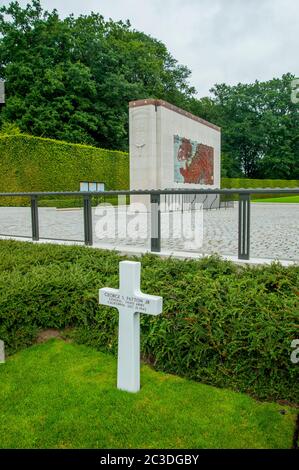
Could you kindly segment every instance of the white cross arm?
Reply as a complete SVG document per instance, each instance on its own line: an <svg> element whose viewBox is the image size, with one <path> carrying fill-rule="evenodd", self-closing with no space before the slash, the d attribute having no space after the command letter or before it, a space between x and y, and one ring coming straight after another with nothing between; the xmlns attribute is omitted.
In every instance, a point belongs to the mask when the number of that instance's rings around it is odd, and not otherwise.
<svg viewBox="0 0 299 470"><path fill-rule="evenodd" d="M134 299L135 299L135 303L137 308L136 312L143 313L154 315L158 315L162 313L163 305L163 300L161 296L148 295L141 292L139 292Z"/></svg>
<svg viewBox="0 0 299 470"><path fill-rule="evenodd" d="M109 306L113 306L117 308L121 308L121 297L120 293L118 289L110 288L103 288L99 289L99 303L103 305Z"/></svg>
<svg viewBox="0 0 299 470"><path fill-rule="evenodd" d="M163 306L163 301L162 297L158 296L150 295L145 294L140 291L133 294L135 295L130 295L122 294L120 290L111 288L101 288L99 291L99 303L107 306L114 307L118 309L125 309L130 311L133 313L142 313L154 315L158 315L161 314Z"/></svg>

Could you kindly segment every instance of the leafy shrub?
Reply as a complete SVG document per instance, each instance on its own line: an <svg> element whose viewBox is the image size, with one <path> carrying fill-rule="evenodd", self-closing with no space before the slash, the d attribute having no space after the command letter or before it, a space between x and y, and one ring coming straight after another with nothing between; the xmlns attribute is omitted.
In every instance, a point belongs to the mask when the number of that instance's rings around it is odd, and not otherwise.
<svg viewBox="0 0 299 470"><path fill-rule="evenodd" d="M124 152L106 150L85 145L73 144L21 134L0 136L0 192L65 191L79 191L79 181L95 181L104 182L107 189L112 190L129 188L129 165L128 154ZM19 201L6 197L0 199L0 205L16 205ZM24 204L24 200L20 199L19 204Z"/></svg>
<svg viewBox="0 0 299 470"><path fill-rule="evenodd" d="M241 267L214 257L184 261L169 258L164 260L152 255L142 256L142 288L145 292L164 296L163 315L156 317L141 315L142 333L141 347L143 358L153 364L155 368L177 374L220 387L228 387L250 393L262 399L298 400L299 367L290 361L290 342L298 336L299 304L299 266L286 267L277 264L255 267ZM118 312L114 309L98 305L98 289L103 286L118 287L118 263L123 258L114 252L87 248L49 245L34 245L29 243L10 241L0 241L0 338L5 341L11 353L32 343L39 329L74 327L72 335L75 340L115 354L117 347Z"/></svg>
<svg viewBox="0 0 299 470"><path fill-rule="evenodd" d="M5 122L1 125L0 135L17 135L21 133L20 129L19 128L15 123Z"/></svg>
<svg viewBox="0 0 299 470"><path fill-rule="evenodd" d="M226 189L239 188L266 188L264 189L273 188L299 188L299 180L292 180L270 179L260 179L238 178L221 178L221 187ZM273 197L279 197L284 196L284 194L280 194L256 194L252 195L252 199L257 199ZM237 200L237 197L233 198Z"/></svg>
<svg viewBox="0 0 299 470"><path fill-rule="evenodd" d="M47 139L21 134L14 125L6 123L0 133L0 192L63 191L78 191L80 181L104 181L108 190L129 189L129 158L128 153L103 149L85 145L73 144L51 139ZM221 178L221 188L272 188L299 187L299 181L293 180L260 180L240 178ZM48 197L39 202L41 206L70 207L82 206L82 200L77 198L61 198L52 200ZM17 197L11 198L1 197L0 205L29 205L29 199ZM268 193L252 195L252 199L269 197ZM222 196L222 200L238 199L237 195ZM277 193L277 197L282 195Z"/></svg>

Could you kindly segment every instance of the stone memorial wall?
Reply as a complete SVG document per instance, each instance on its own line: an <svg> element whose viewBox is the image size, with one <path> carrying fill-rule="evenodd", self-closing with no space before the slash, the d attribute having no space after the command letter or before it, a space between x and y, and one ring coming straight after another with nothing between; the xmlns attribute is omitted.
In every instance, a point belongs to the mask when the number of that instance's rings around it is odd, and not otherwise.
<svg viewBox="0 0 299 470"><path fill-rule="evenodd" d="M129 106L130 140L130 189L158 189L191 188L204 189L220 188L220 145L221 135L220 128L188 112L161 100L148 99L130 102Z"/></svg>

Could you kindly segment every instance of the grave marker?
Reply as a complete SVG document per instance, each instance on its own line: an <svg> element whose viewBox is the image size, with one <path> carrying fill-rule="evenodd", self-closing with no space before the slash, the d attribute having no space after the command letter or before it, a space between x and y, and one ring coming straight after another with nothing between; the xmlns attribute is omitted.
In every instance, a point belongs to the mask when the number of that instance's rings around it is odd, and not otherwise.
<svg viewBox="0 0 299 470"><path fill-rule="evenodd" d="M140 289L141 262L123 261L119 263L119 289L107 288L101 288L99 291L99 302L100 304L117 308L119 312L118 355L117 378L117 388L131 392L137 392L140 388L140 313L155 315L162 313L162 297L144 294Z"/></svg>

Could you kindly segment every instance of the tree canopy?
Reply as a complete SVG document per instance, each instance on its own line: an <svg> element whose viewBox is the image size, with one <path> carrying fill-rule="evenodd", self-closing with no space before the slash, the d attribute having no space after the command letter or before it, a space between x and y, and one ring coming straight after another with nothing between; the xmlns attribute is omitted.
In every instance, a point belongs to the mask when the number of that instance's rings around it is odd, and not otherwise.
<svg viewBox="0 0 299 470"><path fill-rule="evenodd" d="M74 142L85 143L106 148L128 150L128 101L146 98L163 99L188 110L221 126L223 139L222 146L223 175L228 176L237 176L277 178L299 178L299 139L298 106L291 102L290 82L295 77L290 74L265 82L232 86L217 83L211 91L211 96L200 99L196 98L196 90L189 84L190 70L176 61L162 42L132 28L129 22L106 20L99 14L82 15L76 18L72 15L61 20L57 11L44 11L39 0L31 0L24 9L16 0L0 8L0 77L6 81L6 103L0 114L0 122L5 126L12 124L24 132Z"/></svg>
<svg viewBox="0 0 299 470"><path fill-rule="evenodd" d="M291 83L294 78L292 74L285 74L279 79L273 79L266 82L257 81L252 84L239 84L235 86L228 86L224 84L216 85L212 89L213 96L212 101L213 105L210 111L212 117L222 128L223 137L222 148L227 176L239 176L243 174L252 178L268 178L295 179L299 178L299 106L291 102Z"/></svg>
<svg viewBox="0 0 299 470"><path fill-rule="evenodd" d="M157 97L184 105L186 100L194 91L188 84L187 80L190 72L186 67L179 65L162 43L142 33L132 30L129 23L106 21L101 15L93 13L76 18L72 15L64 19L60 19L56 10L51 12L43 11L39 0L34 0L23 9L16 1L0 8L0 75L6 82L7 101L2 113L2 120L14 122L24 131L40 136L44 136L112 148L127 149L128 117L128 101L148 96Z"/></svg>

